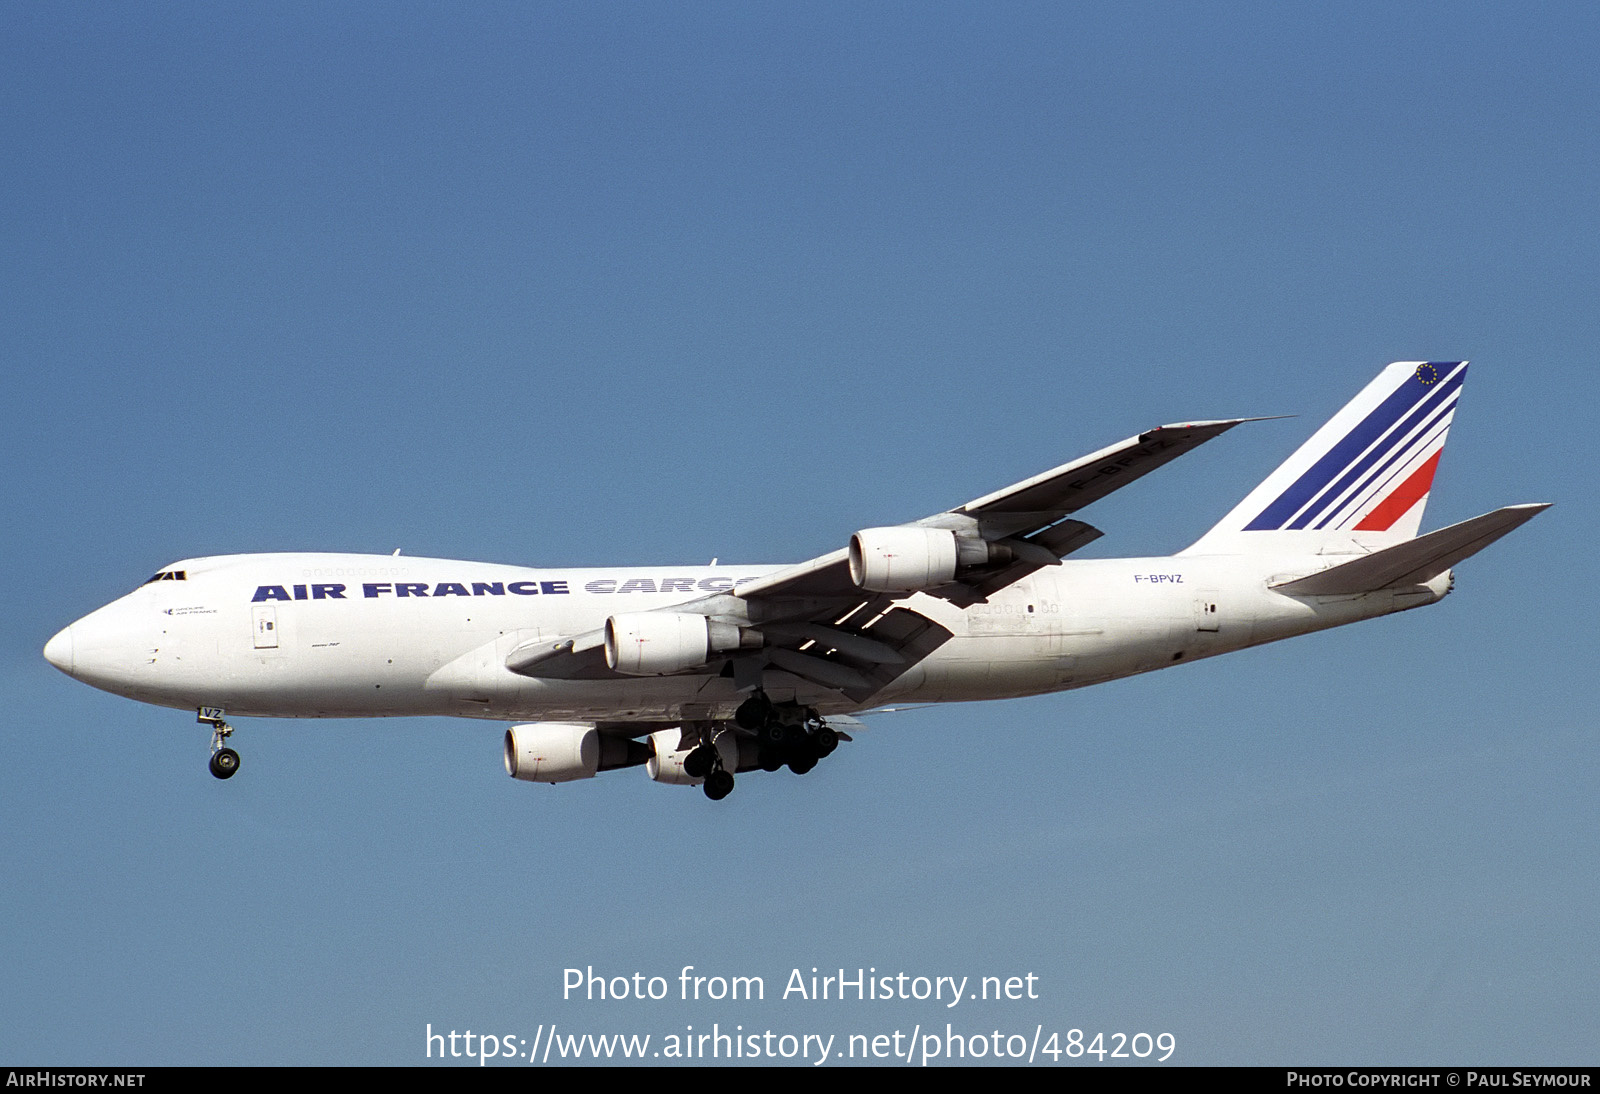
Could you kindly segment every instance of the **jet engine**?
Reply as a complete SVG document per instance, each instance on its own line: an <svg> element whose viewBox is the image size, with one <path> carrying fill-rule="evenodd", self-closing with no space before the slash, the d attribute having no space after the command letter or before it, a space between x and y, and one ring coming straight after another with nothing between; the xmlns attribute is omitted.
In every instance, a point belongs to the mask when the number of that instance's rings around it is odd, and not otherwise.
<svg viewBox="0 0 1600 1094"><path fill-rule="evenodd" d="M592 724L541 722L513 726L506 732L504 747L505 766L508 774L519 780L551 784L593 777L598 772L645 764L651 755L648 745L619 735L601 734Z"/></svg>
<svg viewBox="0 0 1600 1094"><path fill-rule="evenodd" d="M513 726L506 731L504 751L506 772L514 778L525 781L555 783L593 777L599 769L600 751L600 735L593 726L573 723L532 723Z"/></svg>
<svg viewBox="0 0 1600 1094"><path fill-rule="evenodd" d="M956 534L949 530L909 526L862 529L851 537L849 549L849 567L852 580L862 589L877 592L910 592L947 584L955 579L958 560L958 547Z"/></svg>
<svg viewBox="0 0 1600 1094"><path fill-rule="evenodd" d="M712 653L748 646L760 646L760 635L732 624L717 622L698 614L663 612L615 614L606 620L604 642L606 661L610 669L630 675L665 675L706 664Z"/></svg>
<svg viewBox="0 0 1600 1094"><path fill-rule="evenodd" d="M919 591L945 585L976 568L1011 562L1017 556L1018 546L1011 541L989 542L972 530L956 531L915 526L862 529L851 537L848 554L850 576L857 586L867 591L895 593ZM1033 547L1032 557L1042 564L1052 564L1057 558L1043 547Z"/></svg>

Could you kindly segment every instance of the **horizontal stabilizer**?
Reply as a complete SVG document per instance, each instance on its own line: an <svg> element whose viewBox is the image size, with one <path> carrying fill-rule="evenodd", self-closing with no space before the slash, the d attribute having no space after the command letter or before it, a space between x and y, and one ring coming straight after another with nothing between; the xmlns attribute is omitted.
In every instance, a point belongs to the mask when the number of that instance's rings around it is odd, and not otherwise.
<svg viewBox="0 0 1600 1094"><path fill-rule="evenodd" d="M1271 586L1275 591L1292 595L1348 595L1425 583L1536 516L1550 505L1546 503L1509 506L1355 559L1316 574Z"/></svg>

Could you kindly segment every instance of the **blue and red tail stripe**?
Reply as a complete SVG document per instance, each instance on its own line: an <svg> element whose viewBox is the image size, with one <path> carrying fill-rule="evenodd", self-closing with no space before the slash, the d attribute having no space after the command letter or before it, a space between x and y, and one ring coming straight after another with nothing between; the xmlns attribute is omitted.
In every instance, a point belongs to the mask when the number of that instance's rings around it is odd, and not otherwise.
<svg viewBox="0 0 1600 1094"><path fill-rule="evenodd" d="M1374 497L1387 491L1397 477L1405 474L1421 460L1444 444L1458 396L1458 391L1450 391L1442 405L1421 407L1342 478L1330 495L1339 499L1334 505L1322 509L1315 527L1322 528L1348 521L1354 512L1371 503Z"/></svg>
<svg viewBox="0 0 1600 1094"><path fill-rule="evenodd" d="M1425 362L1244 527L1246 531L1323 528L1351 518L1386 489L1429 448L1441 446L1467 369L1464 362ZM1381 520L1385 530L1427 492L1437 460L1437 451L1404 479L1355 527L1368 529ZM1396 511L1408 495L1412 500Z"/></svg>
<svg viewBox="0 0 1600 1094"><path fill-rule="evenodd" d="M1358 531L1386 531L1429 492L1442 451L1442 446L1421 466L1354 527Z"/></svg>

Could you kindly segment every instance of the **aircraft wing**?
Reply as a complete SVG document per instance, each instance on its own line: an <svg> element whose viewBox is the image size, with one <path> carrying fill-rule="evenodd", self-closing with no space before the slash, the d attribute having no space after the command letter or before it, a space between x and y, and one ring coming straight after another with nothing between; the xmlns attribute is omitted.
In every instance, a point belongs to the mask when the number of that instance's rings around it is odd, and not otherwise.
<svg viewBox="0 0 1600 1094"><path fill-rule="evenodd" d="M966 573L962 582L926 591L967 607L1098 538L1103 533L1066 517L1241 423L1258 419L1235 419L1160 426L952 509L914 522L916 526L946 529L1009 548L1014 559L1003 565L980 566ZM737 596L747 600L799 597L858 596L861 590L850 577L847 549L842 549L740 585Z"/></svg>
<svg viewBox="0 0 1600 1094"><path fill-rule="evenodd" d="M759 635L759 646L713 651L704 664L684 671L730 675L741 690L761 686L764 672L778 670L862 703L952 637L946 627L896 602L922 591L965 608L1063 558L1103 534L1069 515L1243 422L1256 418L1163 425L952 509L897 528L924 529L960 544L963 562L956 579L922 587L872 591L853 580L848 547L743 583L730 593L715 594L661 611L706 617L714 623ZM607 663L604 629L562 639L539 639L518 647L505 660L509 670L532 677L567 679L617 676Z"/></svg>

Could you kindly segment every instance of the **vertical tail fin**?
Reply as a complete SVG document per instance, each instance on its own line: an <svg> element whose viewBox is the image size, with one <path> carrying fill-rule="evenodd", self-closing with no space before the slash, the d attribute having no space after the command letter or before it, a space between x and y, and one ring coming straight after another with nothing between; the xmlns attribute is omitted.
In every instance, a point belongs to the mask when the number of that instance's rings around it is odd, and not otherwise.
<svg viewBox="0 0 1600 1094"><path fill-rule="evenodd" d="M1467 368L1464 362L1398 362L1390 365L1184 554L1241 553L1334 553L1378 549L1416 536Z"/></svg>

